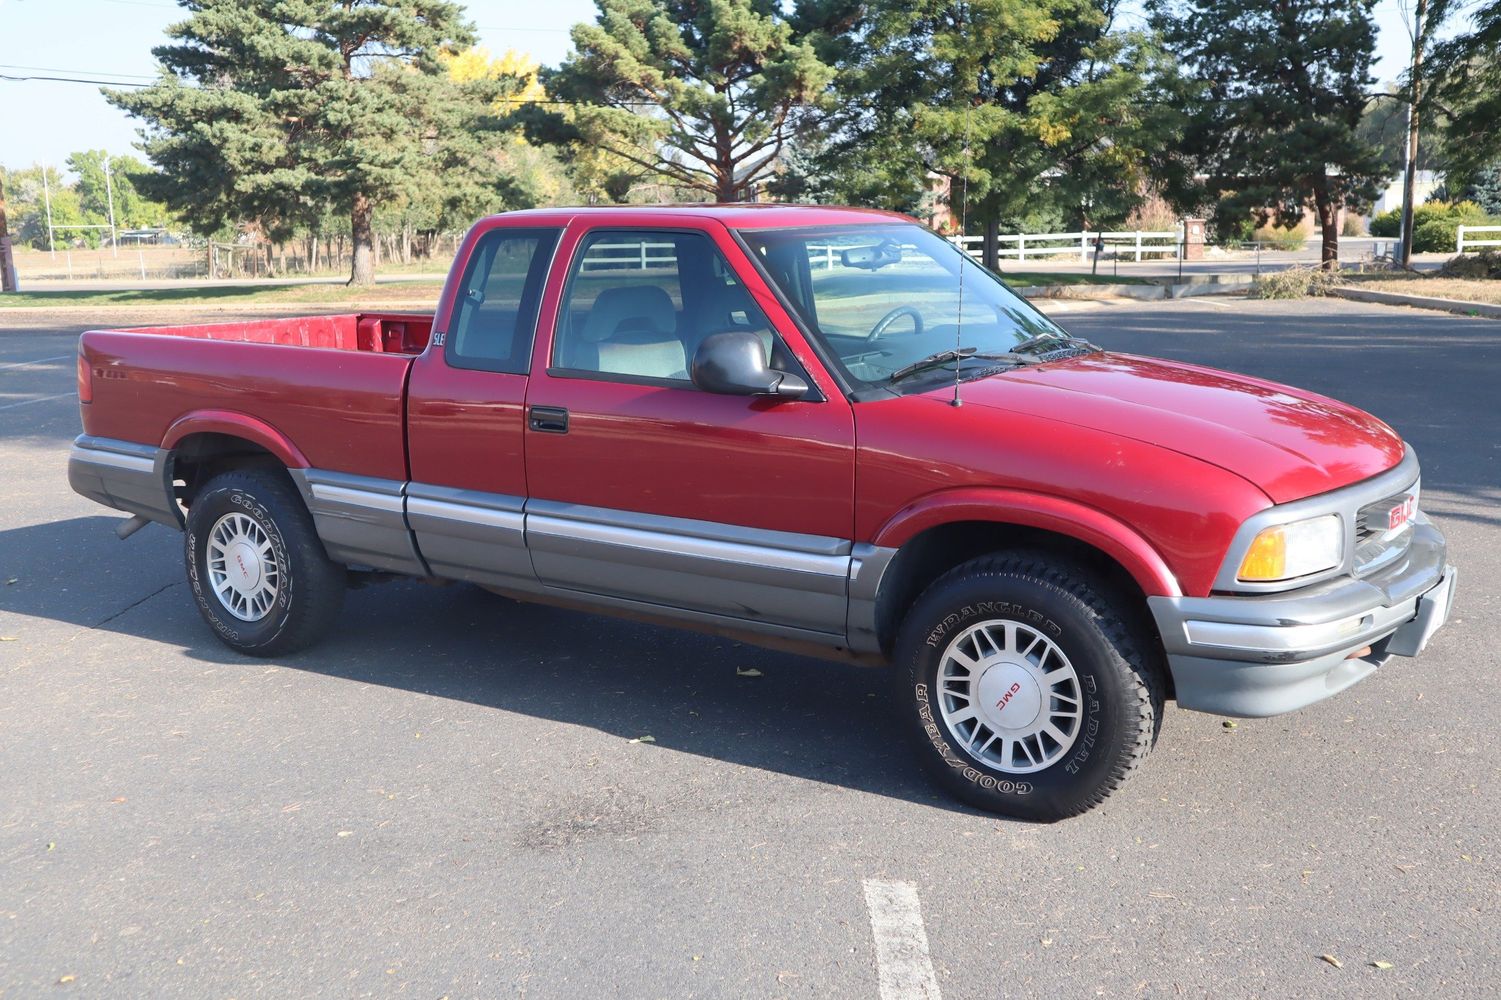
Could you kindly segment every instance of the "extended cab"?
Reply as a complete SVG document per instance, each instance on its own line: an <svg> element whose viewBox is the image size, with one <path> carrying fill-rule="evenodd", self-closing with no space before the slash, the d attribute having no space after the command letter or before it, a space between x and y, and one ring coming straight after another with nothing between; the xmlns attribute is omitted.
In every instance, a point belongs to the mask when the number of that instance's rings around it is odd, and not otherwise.
<svg viewBox="0 0 1501 1000"><path fill-rule="evenodd" d="M313 641L335 621L351 571L470 581L506 594L722 633L772 645L889 665L905 725L937 780L968 802L1009 815L1050 820L1084 811L1108 795L1153 746L1165 698L1204 712L1257 717L1296 710L1357 683L1394 655L1415 656L1447 616L1455 581L1442 536L1420 511L1418 460L1386 424L1333 400L1250 377L1106 351L1070 336L941 238L902 216L786 205L541 210L485 218L465 238L434 316L366 314L84 333L78 367L83 429L69 463L73 488L105 505L185 531L185 567L200 614L228 646L258 656L285 655Z"/></svg>

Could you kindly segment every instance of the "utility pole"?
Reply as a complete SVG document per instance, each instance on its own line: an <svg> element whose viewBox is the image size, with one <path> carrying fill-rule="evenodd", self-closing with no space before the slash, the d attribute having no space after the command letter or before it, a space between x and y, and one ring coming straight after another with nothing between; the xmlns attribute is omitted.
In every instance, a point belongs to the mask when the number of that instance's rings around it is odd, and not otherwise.
<svg viewBox="0 0 1501 1000"><path fill-rule="evenodd" d="M4 178L0 175L0 292L14 292L19 291L8 227L6 204L4 189Z"/></svg>
<svg viewBox="0 0 1501 1000"><path fill-rule="evenodd" d="M1429 32L1427 21L1428 0L1417 0L1414 21L1409 33L1412 41L1412 56L1409 82L1407 136L1403 190L1401 233L1398 261L1404 268L1410 266L1413 243L1413 217L1417 160L1419 145L1420 111L1419 106L1422 96L1422 59Z"/></svg>
<svg viewBox="0 0 1501 1000"><path fill-rule="evenodd" d="M118 236L116 224L113 195L111 171L108 152L106 151L104 157L104 169L107 191L107 199L113 256L118 259Z"/></svg>

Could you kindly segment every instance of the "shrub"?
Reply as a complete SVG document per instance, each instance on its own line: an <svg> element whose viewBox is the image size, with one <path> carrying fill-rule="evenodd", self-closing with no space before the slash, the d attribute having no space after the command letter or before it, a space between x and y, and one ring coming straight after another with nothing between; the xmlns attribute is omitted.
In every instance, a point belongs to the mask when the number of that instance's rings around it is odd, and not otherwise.
<svg viewBox="0 0 1501 1000"><path fill-rule="evenodd" d="M1263 299L1293 299L1311 296L1323 296L1329 294L1331 289L1342 283L1343 279L1339 271L1313 267L1293 267L1260 275L1252 287L1251 297Z"/></svg>
<svg viewBox="0 0 1501 1000"><path fill-rule="evenodd" d="M1370 234L1375 237L1390 238L1395 238L1399 236L1401 221L1401 209L1397 208L1381 213L1373 215L1369 227Z"/></svg>
<svg viewBox="0 0 1501 1000"><path fill-rule="evenodd" d="M1352 211L1347 211L1342 226L1341 235L1345 237L1359 237L1365 235L1365 225L1361 216Z"/></svg>
<svg viewBox="0 0 1501 1000"><path fill-rule="evenodd" d="M1304 227L1300 226L1290 229L1286 229L1279 227L1265 227L1255 230L1254 238L1273 249L1281 251L1292 251L1300 249L1304 246L1309 232Z"/></svg>
<svg viewBox="0 0 1501 1000"><path fill-rule="evenodd" d="M1473 201L1448 202L1440 200L1433 200L1413 207L1414 252L1446 252L1456 248L1457 226L1486 224L1489 218L1481 207ZM1370 226L1371 235L1386 238L1395 238L1399 236L1401 225L1401 207L1373 216Z"/></svg>
<svg viewBox="0 0 1501 1000"><path fill-rule="evenodd" d="M1446 217L1444 218L1430 218L1420 221L1415 220L1412 240L1413 251L1418 253L1453 252L1457 245L1457 229L1461 223L1457 218Z"/></svg>

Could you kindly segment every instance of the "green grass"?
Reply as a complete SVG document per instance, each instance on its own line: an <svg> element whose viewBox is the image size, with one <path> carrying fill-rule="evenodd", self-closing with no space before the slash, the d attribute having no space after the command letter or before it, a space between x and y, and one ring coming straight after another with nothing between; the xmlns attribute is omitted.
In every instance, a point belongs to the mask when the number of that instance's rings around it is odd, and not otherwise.
<svg viewBox="0 0 1501 1000"><path fill-rule="evenodd" d="M230 305L240 303L271 304L356 305L398 301L436 300L443 282L436 279L431 281L402 281L361 288L351 288L341 284L322 284L270 286L256 284L190 287L156 288L110 291L66 290L25 291L0 295L0 308L29 307L145 306L163 304L208 305Z"/></svg>
<svg viewBox="0 0 1501 1000"><path fill-rule="evenodd" d="M1035 272L1017 272L1003 271L1001 275L1004 281L1013 288L1033 287L1051 285L1097 285L1120 284L1145 285L1154 283L1140 277L1106 274Z"/></svg>

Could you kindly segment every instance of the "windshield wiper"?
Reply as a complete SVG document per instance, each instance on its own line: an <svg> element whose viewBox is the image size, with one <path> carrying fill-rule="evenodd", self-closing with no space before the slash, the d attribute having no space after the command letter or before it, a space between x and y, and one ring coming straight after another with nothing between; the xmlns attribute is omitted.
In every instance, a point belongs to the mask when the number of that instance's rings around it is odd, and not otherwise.
<svg viewBox="0 0 1501 1000"><path fill-rule="evenodd" d="M894 383L915 374L955 361L969 359L1010 361L1018 365L1038 364L1040 360L1013 352L1002 352L980 353L976 347L962 347L957 349L949 349L935 353L905 366L891 373L887 380Z"/></svg>
<svg viewBox="0 0 1501 1000"><path fill-rule="evenodd" d="M1063 335L1045 334L1026 339L1012 347L1012 353L1025 353L1046 345L1057 345L1057 348L1074 347L1099 352L1104 351L1101 347L1081 338Z"/></svg>

